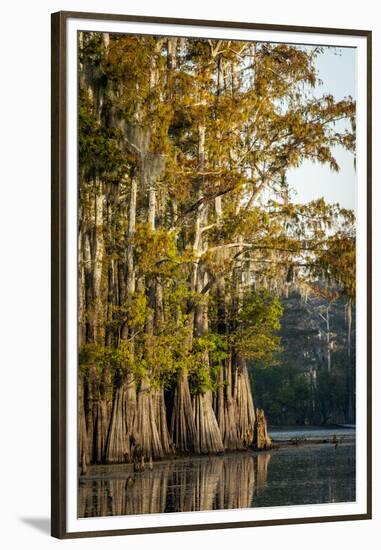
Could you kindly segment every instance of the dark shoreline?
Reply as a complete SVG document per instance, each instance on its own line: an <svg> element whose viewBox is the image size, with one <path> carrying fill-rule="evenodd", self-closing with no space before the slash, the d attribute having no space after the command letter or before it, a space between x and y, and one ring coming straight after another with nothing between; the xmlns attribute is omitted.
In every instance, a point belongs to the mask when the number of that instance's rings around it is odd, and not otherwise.
<svg viewBox="0 0 381 550"><path fill-rule="evenodd" d="M130 474L144 473L149 471L157 466L175 462L179 463L184 462L198 462L207 459L234 457L236 455L245 455L256 456L274 453L280 450L295 449L295 447L301 447L306 448L320 446L324 447L329 446L345 446L355 443L355 435L340 436L336 441L332 437L328 438L314 438L278 440L274 440L271 449L263 450L256 450L251 448L234 451L227 451L223 453L215 454L178 454L158 460L153 461L151 468L148 461L143 472L134 472L134 466L132 462L109 464L103 464L89 465L87 473L79 475L79 480L88 480L106 476L111 473Z"/></svg>

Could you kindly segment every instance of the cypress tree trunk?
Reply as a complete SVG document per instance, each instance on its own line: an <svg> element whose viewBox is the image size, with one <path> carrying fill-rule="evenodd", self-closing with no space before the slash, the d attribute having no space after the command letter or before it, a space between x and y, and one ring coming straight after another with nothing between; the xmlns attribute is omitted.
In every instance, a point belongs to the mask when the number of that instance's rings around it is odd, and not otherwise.
<svg viewBox="0 0 381 550"><path fill-rule="evenodd" d="M93 432L94 441L93 446L93 462L100 464L104 462L109 422L108 402L103 398L98 398L95 402L93 406L94 431Z"/></svg>
<svg viewBox="0 0 381 550"><path fill-rule="evenodd" d="M241 448L237 431L237 416L236 403L233 396L232 390L233 386L232 382L231 363L231 352L220 369L216 411L218 423L220 430L224 448L228 450L236 450ZM217 329L221 335L227 332L226 304L227 300L225 293L225 282L222 276L217 282L218 302L218 325ZM221 201L216 199L216 210L217 220L221 219Z"/></svg>
<svg viewBox="0 0 381 550"><path fill-rule="evenodd" d="M93 181L94 197L91 206L91 223L85 248L85 260L90 260L91 269L89 273L89 292L87 296L87 305L89 314L87 341L103 347L105 341L103 293L104 280L103 276L104 268L103 203L103 185L98 177ZM104 459L105 447L107 436L109 414L107 401L104 394L104 389L96 365L89 367L87 395L87 419L86 417L90 462L101 463Z"/></svg>
<svg viewBox="0 0 381 550"><path fill-rule="evenodd" d="M165 453L163 449L157 424L157 409L154 397L154 393L150 385L149 379L145 376L141 382L138 394L137 402L137 406L133 430L134 438L139 451L144 458L149 460L164 457Z"/></svg>
<svg viewBox="0 0 381 550"><path fill-rule="evenodd" d="M222 452L224 448L220 430L213 407L212 391L209 389L206 390L200 389L193 399L193 405L196 429L199 439L199 447L201 453L213 453ZM206 304L197 304L195 312L195 330L197 336L202 336L207 333L208 325L208 310ZM205 350L202 356L202 361L206 370L210 370L209 357L209 352ZM206 277L202 277L199 271L198 292L201 293L201 287L205 285L206 281Z"/></svg>
<svg viewBox="0 0 381 550"><path fill-rule="evenodd" d="M174 450L171 438L169 433L167 421L167 416L163 388L159 388L155 390L154 396L156 403L156 411L157 427L162 448L162 452L164 456L171 454Z"/></svg>
<svg viewBox="0 0 381 550"><path fill-rule="evenodd" d="M208 390L204 393L197 393L193 398L193 404L195 419L196 430L199 437L199 452L203 454L223 452L224 448L219 428L213 408L212 403L212 394L210 390Z"/></svg>
<svg viewBox="0 0 381 550"><path fill-rule="evenodd" d="M214 408L218 424L223 442L225 437L225 403L224 386L225 382L224 377L224 367L220 367L220 370L218 374L218 385L216 394L214 397ZM225 444L224 442L224 447L226 447Z"/></svg>
<svg viewBox="0 0 381 550"><path fill-rule="evenodd" d="M132 374L127 374L124 381L116 389L114 398L110 424L106 447L105 460L106 463L118 463L130 461L132 453L131 444L133 436L133 425L136 409L136 395L135 384Z"/></svg>
<svg viewBox="0 0 381 550"><path fill-rule="evenodd" d="M174 394L174 399L171 420L171 436L176 448L184 452L200 452L199 441L199 435L196 428L193 406L190 393L188 373L182 368L178 374ZM185 344L190 351L193 345L193 338L195 311L194 303L189 304L189 310L187 322L188 332L188 338ZM193 294L196 290L198 267L198 263L194 263L191 268L190 277L190 289ZM195 236L195 242L193 248L195 253L197 250L197 244L199 241L200 230L198 229Z"/></svg>
<svg viewBox="0 0 381 550"><path fill-rule="evenodd" d="M268 433L267 428L267 423L263 409L257 409L256 414L256 421L254 435L254 445L257 450L264 450L271 449L271 439Z"/></svg>
<svg viewBox="0 0 381 550"><path fill-rule="evenodd" d="M116 387L114 395L113 404L105 454L105 461L108 463L115 463L129 461L132 453L131 442L133 435L133 427L137 406L136 390L134 378L132 374L127 372L120 379L116 381ZM126 261L127 267L126 294L125 299L127 303L130 301L135 290L134 246L133 239L135 233L136 225L137 181L135 177L132 177L131 182L130 196L128 212L127 245ZM121 329L121 340L127 340L129 336L127 320L125 321ZM131 335L134 333L131 328Z"/></svg>
<svg viewBox="0 0 381 550"><path fill-rule="evenodd" d="M182 452L191 452L200 453L198 433L196 429L192 403L190 394L188 376L184 370L180 370L177 376L177 383L174 392L174 399L171 420L171 437L176 449Z"/></svg>
<svg viewBox="0 0 381 550"><path fill-rule="evenodd" d="M245 360L240 359L235 371L235 384L234 393L236 408L237 427L238 437L241 447L246 448L251 445L252 445L254 437L255 421L255 411L247 368Z"/></svg>
<svg viewBox="0 0 381 550"><path fill-rule="evenodd" d="M84 401L84 397L83 376L79 373L78 382L78 448L79 466L80 474L85 474L87 470L87 465L89 462L87 432L85 416Z"/></svg>
<svg viewBox="0 0 381 550"><path fill-rule="evenodd" d="M220 431L213 407L212 391L208 389L206 391L202 389L194 396L193 401L194 414L196 429L198 434L200 451L202 453L209 453L222 452L224 449ZM198 303L195 308L195 312L194 329L197 336L202 336L208 332L208 308L207 303ZM197 211L195 241L194 248L199 258L204 250L202 239L202 224L207 218L207 211L205 206L201 202ZM199 125L199 158L200 166L203 167L205 160L205 125ZM196 274L197 293L201 296L203 289L208 282L207 272L202 273L199 264ZM210 370L208 350L203 352L202 360L206 370ZM201 188L198 195L201 196Z"/></svg>
<svg viewBox="0 0 381 550"><path fill-rule="evenodd" d="M232 357L233 397L235 402L237 435L239 444L238 448L246 448L253 444L255 421L255 412L250 383L245 359L241 357L237 351L233 350ZM233 278L233 289L232 306L233 328L239 328L237 321L242 308L244 289L244 271L243 262L239 259L237 263ZM239 236L239 243L243 239ZM243 249L239 247L240 253Z"/></svg>
<svg viewBox="0 0 381 550"><path fill-rule="evenodd" d="M89 462L88 443L88 439L86 423L84 387L84 376L80 371L78 374L78 446L79 468L80 474L85 474L87 470L87 465ZM78 325L78 349L81 349L86 340L86 331L85 312L86 308L85 297L85 280L84 269L83 246L83 233L82 229L83 223L83 219L79 230L78 241Z"/></svg>
<svg viewBox="0 0 381 550"><path fill-rule="evenodd" d="M241 444L239 438L237 428L237 417L236 402L233 396L232 387L232 380L231 363L232 359L230 354L225 366L225 389L226 395L224 405L224 428L223 441L225 449L232 450L236 450L241 448Z"/></svg>
<svg viewBox="0 0 381 550"><path fill-rule="evenodd" d="M170 440L167 423L163 389L152 387L150 377L152 373L148 372L144 375L139 388L134 426L134 435L140 446L140 451L144 457L150 459L163 457L171 452ZM160 325L162 312L162 297L160 284L151 279L146 282L150 312L147 317L146 326L147 345L145 351L146 358L150 363L152 351L151 338L154 334L155 326L155 311L157 316L156 322ZM161 168L155 157L145 160L142 164L144 165L142 179L148 186L149 193L148 202L148 220L151 230L155 231L156 209L156 193L154 177L158 177Z"/></svg>
<svg viewBox="0 0 381 550"><path fill-rule="evenodd" d="M156 402L157 412L157 426L164 455L167 455L173 452L173 446L168 429L166 409L163 386L155 389L154 394L154 398ZM154 330L159 334L165 321L164 318L163 288L160 280L156 280L155 287L155 299L154 322ZM153 218L153 224L156 222ZM156 200L156 194L155 196L155 202Z"/></svg>
<svg viewBox="0 0 381 550"><path fill-rule="evenodd" d="M135 291L135 281L134 258L134 245L132 240L134 236L136 227L136 219L137 197L137 180L134 175L131 180L130 199L128 217L128 230L127 261L127 282L126 287L127 299L130 298Z"/></svg>

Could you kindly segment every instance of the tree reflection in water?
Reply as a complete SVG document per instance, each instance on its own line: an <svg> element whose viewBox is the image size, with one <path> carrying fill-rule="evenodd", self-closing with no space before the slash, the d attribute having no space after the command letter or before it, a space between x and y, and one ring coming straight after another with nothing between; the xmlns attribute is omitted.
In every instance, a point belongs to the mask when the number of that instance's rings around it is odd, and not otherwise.
<svg viewBox="0 0 381 550"><path fill-rule="evenodd" d="M224 509L235 509L251 507L254 498L266 484L268 466L271 456L268 452L257 456L241 454L219 457L197 457L187 460L176 460L155 464L153 470L133 474L128 466L100 467L94 469L91 476L81 478L79 486L79 517L94 517L177 512L202 511Z"/></svg>

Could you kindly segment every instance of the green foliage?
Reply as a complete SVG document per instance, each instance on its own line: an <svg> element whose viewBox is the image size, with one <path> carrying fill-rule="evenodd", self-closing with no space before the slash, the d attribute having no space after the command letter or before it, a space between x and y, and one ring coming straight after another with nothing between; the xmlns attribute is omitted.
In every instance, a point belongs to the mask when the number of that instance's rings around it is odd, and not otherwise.
<svg viewBox="0 0 381 550"><path fill-rule="evenodd" d="M277 356L277 363L265 367L260 363L251 363L250 373L253 387L257 397L257 404L265 409L270 422L274 424L312 424L341 423L347 414L348 398L352 390L350 378L354 369L354 341L348 349L346 303L337 293L335 298L331 289L319 287L314 298L309 298L306 302L295 293L283 300L284 313L281 322L282 327L280 332L282 348L282 353ZM320 316L321 311L325 311L330 302L330 325L331 329L330 340L331 366L329 373L327 364L325 322Z"/></svg>
<svg viewBox="0 0 381 550"><path fill-rule="evenodd" d="M164 229L158 229L154 231L150 228L148 224L139 224L133 239L137 265L137 269L143 274L154 276L158 276L169 277L174 275L174 271L178 268L178 265L181 261L177 253L175 238L174 234Z"/></svg>
<svg viewBox="0 0 381 550"><path fill-rule="evenodd" d="M215 391L217 384L217 375L224 362L229 357L229 348L227 338L217 333L209 332L203 336L198 337L194 339L191 357L191 368L192 378L191 391L194 393L204 393L209 390Z"/></svg>
<svg viewBox="0 0 381 550"><path fill-rule="evenodd" d="M280 301L277 297L273 297L266 291L259 292L249 292L244 295L240 309L235 316L236 324L236 328L231 332L230 340L234 348L239 355L245 358L250 359L254 362L259 362L263 365L273 363L274 361L274 353L279 351L280 340L277 332L280 328L280 319L283 310Z"/></svg>
<svg viewBox="0 0 381 550"><path fill-rule="evenodd" d="M289 363L285 364L275 365L265 369L259 364L255 365L249 370L255 394L257 397L257 406L265 407L266 413L268 418L271 423L278 424L292 423L303 424L307 417L311 399L311 387L308 378L305 374L300 372L298 368Z"/></svg>
<svg viewBox="0 0 381 550"><path fill-rule="evenodd" d="M98 177L106 181L113 183L118 183L128 169L126 161L126 156L121 145L121 136L119 130L114 128L105 128L97 118L94 107L84 92L80 92L78 128L79 142L79 161L82 174L88 178L93 178Z"/></svg>
<svg viewBox="0 0 381 550"><path fill-rule="evenodd" d="M192 392L215 391L222 366L232 357L249 360L258 373L267 409L280 416L284 408L303 411L310 397L306 376L288 360L282 362L281 319L284 311L279 297L292 286L325 283L352 300L355 295L355 214L319 199L306 204L295 204L286 179L287 171L308 159L338 170L335 151L338 146L354 153L356 105L352 98L335 99L330 95L316 96L317 73L316 60L326 49L276 44L81 32L79 43L79 94L80 266L83 287L80 323L89 341L80 350L80 369L87 374L92 367L106 380L119 379L131 371L139 382L144 376L153 387L171 387L180 370L190 374ZM205 322L201 331L194 320L201 307ZM133 278L135 290L127 295L127 282ZM96 209L94 197L101 198L102 215ZM136 205L132 198L137 185ZM149 204L152 190L154 205Z"/></svg>
<svg viewBox="0 0 381 550"><path fill-rule="evenodd" d="M79 351L79 366L81 371L86 374L88 370L93 367L97 370L98 375L102 375L105 370L118 374L123 374L134 368L135 360L131 345L123 341L119 347L109 347L96 344L85 344Z"/></svg>
<svg viewBox="0 0 381 550"><path fill-rule="evenodd" d="M345 295L349 298L354 299L356 292L356 241L354 235L344 233L340 232L328 239L326 247L318 254L317 267L316 272L321 276L325 277L331 284L339 284L342 288Z"/></svg>

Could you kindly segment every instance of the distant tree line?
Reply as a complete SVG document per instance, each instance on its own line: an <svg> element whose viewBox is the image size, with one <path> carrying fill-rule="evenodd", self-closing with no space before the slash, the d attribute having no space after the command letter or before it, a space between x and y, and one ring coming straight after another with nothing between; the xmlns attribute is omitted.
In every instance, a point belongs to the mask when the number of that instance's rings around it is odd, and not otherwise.
<svg viewBox="0 0 381 550"><path fill-rule="evenodd" d="M282 350L279 355L277 364L265 369L259 364L251 365L250 373L253 387L257 396L257 404L265 409L270 423L277 425L298 425L351 424L355 424L355 332L355 316L354 305L342 297L335 296L331 301L324 298L319 290L318 294L302 296L297 291L282 299L283 309L280 334Z"/></svg>

